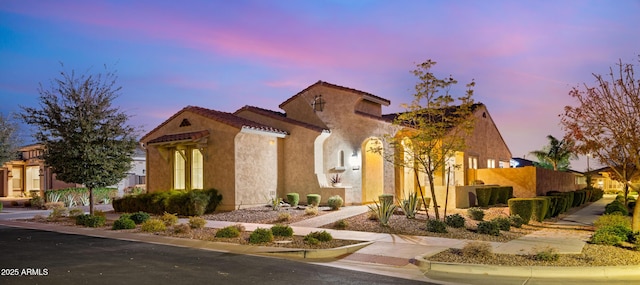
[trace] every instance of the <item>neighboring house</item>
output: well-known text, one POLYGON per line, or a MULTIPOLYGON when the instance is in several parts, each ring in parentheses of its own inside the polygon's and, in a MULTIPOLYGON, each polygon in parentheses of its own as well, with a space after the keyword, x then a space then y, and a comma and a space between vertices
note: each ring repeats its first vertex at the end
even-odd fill
POLYGON ((136 187, 140 187, 146 183, 146 153, 139 145, 132 156, 131 169, 126 173, 126 177, 121 180, 118 184, 110 186, 109 187, 118 189, 117 196, 123 197, 125 189, 136 187))
MULTIPOLYGON (((140 141, 147 151, 147 191, 154 192, 175 189, 218 189, 223 196, 219 210, 227 210, 264 204, 274 197, 284 198, 287 193, 297 192, 304 204, 307 194, 320 194, 324 203, 331 195, 340 195, 347 204, 371 203, 384 193, 400 196, 416 189, 415 177, 411 169, 401 169, 377 154, 366 150, 383 144, 383 153, 394 153, 383 141, 384 136, 396 134, 399 130, 382 112, 382 108, 390 105, 390 101, 366 92, 319 81, 280 104, 283 113, 246 105, 232 114, 193 106, 185 107, 144 136, 140 141), (336 174, 341 175, 342 185, 333 187, 328 181, 336 174)), ((474 177, 466 170, 489 167, 508 167, 511 154, 484 105, 474 105, 476 128, 468 140, 468 148, 455 156, 455 163, 462 165, 448 180, 450 185, 465 185, 474 177)), ((447 184, 442 174, 439 186, 447 184)))
MULTIPOLYGON (((621 193, 624 189, 624 183, 621 182, 613 178, 613 171, 608 167, 602 167, 588 172, 592 178, 592 186, 603 189, 607 193, 621 193)), ((640 177, 635 177, 630 180, 634 184, 640 183, 640 177)))
MULTIPOLYGON (((38 192, 41 197, 46 190, 61 189, 72 187, 82 187, 81 184, 68 183, 58 180, 50 167, 46 167, 42 158, 42 154, 45 148, 40 144, 33 144, 19 148, 18 159, 5 163, 0 169, 0 197, 30 197, 32 191, 38 192)), ((137 184, 144 184, 145 162, 145 152, 141 149, 137 149, 133 157, 132 170, 128 173, 126 178, 116 185, 112 186, 119 188, 119 195, 122 195, 122 191, 125 187, 137 184)))

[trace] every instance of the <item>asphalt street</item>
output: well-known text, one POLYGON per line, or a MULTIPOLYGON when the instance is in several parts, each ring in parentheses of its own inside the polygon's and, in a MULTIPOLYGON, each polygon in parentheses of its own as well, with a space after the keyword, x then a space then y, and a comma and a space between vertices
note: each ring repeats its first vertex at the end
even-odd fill
POLYGON ((0 284, 181 284, 426 284, 422 282, 330 267, 289 260, 246 255, 241 255, 196 249, 59 233, 27 229, 0 226, 0 284))

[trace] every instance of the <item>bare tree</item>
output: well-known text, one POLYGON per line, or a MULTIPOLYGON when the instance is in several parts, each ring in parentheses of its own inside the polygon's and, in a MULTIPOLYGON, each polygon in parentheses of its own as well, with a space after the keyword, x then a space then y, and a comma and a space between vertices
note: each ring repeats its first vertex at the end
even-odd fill
POLYGON ((474 102, 472 98, 474 82, 467 84, 466 94, 456 99, 450 92, 451 87, 458 83, 452 76, 441 78, 436 77, 430 70, 437 63, 429 60, 418 65, 412 72, 419 80, 415 87, 412 104, 404 104, 405 112, 397 114, 393 124, 402 129, 398 134, 385 137, 391 147, 395 147, 396 153, 393 157, 386 158, 398 166, 413 168, 420 193, 424 203, 424 194, 417 178, 417 172, 425 173, 431 194, 436 219, 440 219, 436 191, 436 175, 445 173, 445 168, 449 159, 455 156, 455 151, 464 151, 466 137, 472 132, 474 125, 473 114, 474 102), (410 146, 402 146, 405 139, 410 140, 410 146), (400 157, 408 157, 408 159, 397 159, 400 157))
MULTIPOLYGON (((565 111, 561 118, 561 123, 566 132, 568 138, 575 140, 577 149, 582 153, 592 153, 599 162, 610 167, 617 177, 625 178, 633 176, 633 173, 625 173, 632 169, 628 166, 633 166, 634 171, 640 164, 640 104, 640 80, 635 79, 634 64, 624 63, 620 60, 615 67, 611 67, 607 76, 593 74, 596 80, 596 86, 584 85, 573 88, 568 94, 578 101, 578 107, 566 106, 565 111)), ((633 231, 640 231, 640 203, 637 203, 633 211, 633 231)), ((629 181, 622 181, 636 191, 640 190, 629 181)))

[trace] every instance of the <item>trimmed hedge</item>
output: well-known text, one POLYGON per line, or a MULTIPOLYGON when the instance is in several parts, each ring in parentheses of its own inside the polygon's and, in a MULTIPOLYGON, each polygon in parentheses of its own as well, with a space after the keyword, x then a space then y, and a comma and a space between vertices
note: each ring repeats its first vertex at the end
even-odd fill
POLYGON ((511 215, 519 215, 523 220, 526 225, 532 218, 536 221, 543 221, 548 211, 549 207, 549 200, 545 198, 537 197, 535 198, 513 198, 508 200, 508 204, 510 211, 511 215))
POLYGON ((202 190, 196 189, 197 190, 182 191, 174 190, 150 193, 142 194, 134 196, 127 196, 113 201, 113 207, 116 212, 137 212, 141 211, 156 214, 162 214, 165 212, 176 213, 182 216, 198 216, 207 213, 213 213, 222 200, 222 195, 215 189, 202 190))
POLYGON ((317 194, 308 194, 307 197, 307 205, 310 206, 318 206, 320 203, 321 199, 321 195, 317 194))
POLYGON ((299 193, 288 193, 287 195, 286 193, 287 201, 292 207, 297 207, 299 202, 299 193))
POLYGON ((508 200, 513 197, 513 187, 511 186, 505 186, 501 187, 498 187, 498 198, 497 203, 502 204, 507 204, 508 200))
POLYGON ((476 188, 476 192, 477 202, 479 207, 488 207, 490 204, 490 202, 492 194, 494 188, 492 187, 483 187, 481 188, 476 188))

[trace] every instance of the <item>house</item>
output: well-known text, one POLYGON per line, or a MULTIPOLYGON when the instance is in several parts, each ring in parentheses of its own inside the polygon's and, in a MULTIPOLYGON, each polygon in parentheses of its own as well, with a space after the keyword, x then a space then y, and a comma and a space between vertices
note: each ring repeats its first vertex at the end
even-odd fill
MULTIPOLYGON (((403 196, 406 191, 413 191, 418 187, 411 169, 401 169, 380 155, 366 150, 376 146, 383 146, 383 152, 394 153, 383 139, 386 134, 396 134, 399 130, 381 110, 392 102, 384 98, 363 91, 319 81, 284 101, 279 107, 284 113, 247 105, 233 113, 224 112, 188 105, 141 138, 141 143, 146 150, 147 176, 147 191, 154 192, 172 189, 217 189, 224 196, 219 209, 224 210, 263 205, 273 198, 283 198, 288 193, 299 193, 303 204, 307 194, 320 194, 324 204, 329 196, 340 195, 347 204, 362 204, 375 202, 382 193, 403 196), (341 185, 333 185, 328 181, 337 174, 341 177, 341 185)), ((476 128, 468 140, 468 148, 455 156, 456 164, 464 165, 449 180, 440 179, 439 186, 446 184, 464 185, 474 178, 467 169, 490 167, 508 167, 511 154, 484 105, 478 103, 474 108, 476 128)))
MULTIPOLYGON (((625 184, 618 180, 617 180, 613 170, 607 166, 601 168, 589 171, 587 174, 591 176, 591 180, 592 186, 603 189, 607 193, 623 193, 625 184)), ((640 184, 640 177, 637 175, 633 175, 631 179, 631 184, 636 185, 640 184)))
MULTIPOLYGON (((81 184, 68 183, 58 180, 50 167, 45 166, 42 156, 44 148, 41 144, 33 144, 21 147, 18 151, 18 158, 4 164, 0 169, 0 197, 31 197, 32 192, 37 192, 41 197, 48 190, 62 189, 73 187, 82 187, 81 184)), ((119 195, 122 195, 124 188, 133 185, 145 183, 145 152, 141 149, 137 149, 133 157, 132 168, 124 179, 112 187, 117 188, 119 195)))

